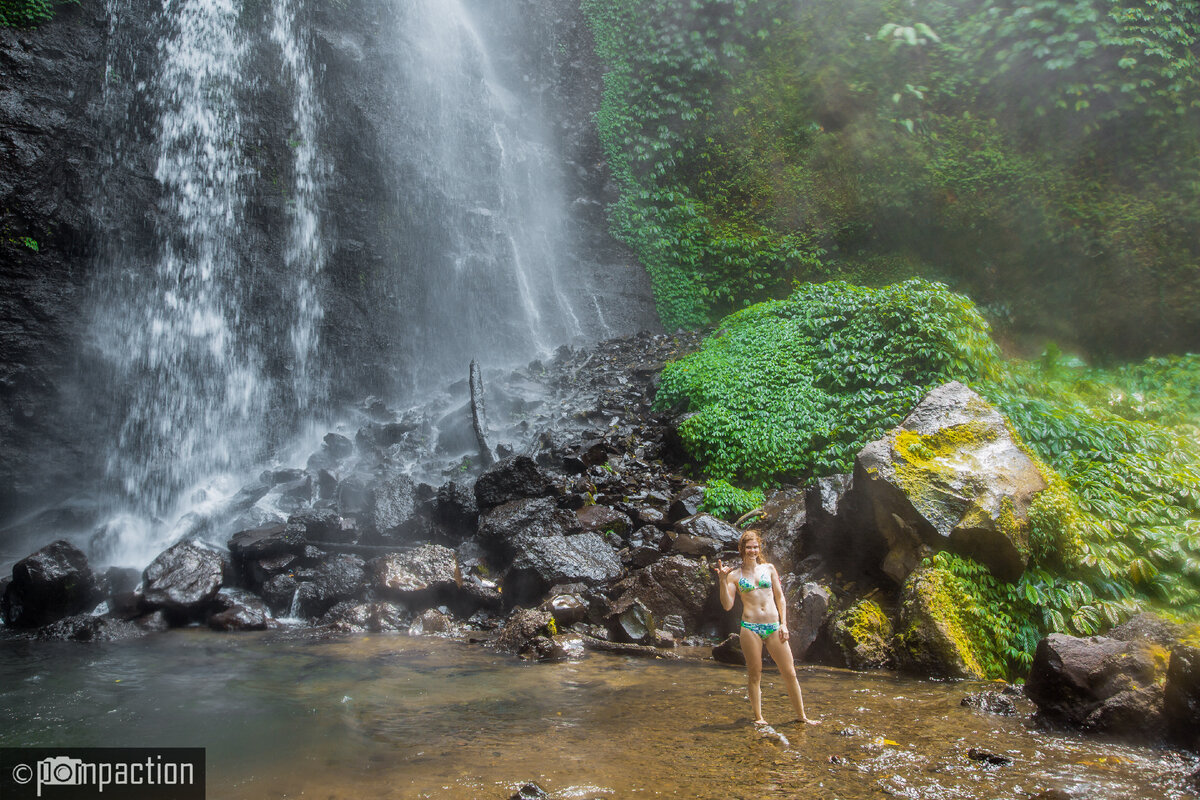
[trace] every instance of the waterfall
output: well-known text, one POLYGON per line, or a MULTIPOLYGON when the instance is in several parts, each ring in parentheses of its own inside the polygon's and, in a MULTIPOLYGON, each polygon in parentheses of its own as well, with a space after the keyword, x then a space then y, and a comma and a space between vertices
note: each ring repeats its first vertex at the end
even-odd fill
POLYGON ((473 357, 490 366, 525 362, 583 334, 595 338, 606 332, 580 299, 591 287, 565 292, 562 276, 573 274, 574 247, 562 182, 562 161, 539 98, 538 77, 497 63, 497 53, 528 47, 548 47, 551 43, 488 39, 515 11, 513 4, 467 4, 458 0, 411 0, 398 5, 394 32, 397 81, 391 103, 399 112, 394 124, 402 132, 392 153, 399 205, 407 210, 406 226, 419 234, 403 243, 398 268, 406 275, 400 301, 403 316, 415 322, 405 345, 407 389, 463 375, 473 357))

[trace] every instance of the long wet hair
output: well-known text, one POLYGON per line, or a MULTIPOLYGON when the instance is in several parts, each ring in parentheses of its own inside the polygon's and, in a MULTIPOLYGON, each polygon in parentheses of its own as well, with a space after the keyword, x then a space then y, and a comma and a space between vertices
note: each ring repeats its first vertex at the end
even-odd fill
POLYGON ((760 550, 756 560, 758 564, 767 563, 762 554, 762 541, 759 532, 755 529, 747 529, 741 536, 738 543, 738 547, 739 553, 744 561, 746 554, 745 549, 748 542, 752 539, 759 544, 760 550))

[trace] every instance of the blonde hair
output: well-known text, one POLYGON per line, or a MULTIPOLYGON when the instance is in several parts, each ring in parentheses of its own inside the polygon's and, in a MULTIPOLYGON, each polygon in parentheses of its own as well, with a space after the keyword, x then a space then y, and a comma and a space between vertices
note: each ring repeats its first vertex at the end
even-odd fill
POLYGON ((750 539, 757 541, 760 547, 760 551, 756 559, 759 564, 767 563, 762 554, 762 540, 759 532, 755 529, 747 529, 741 536, 738 543, 738 550, 743 559, 746 557, 745 549, 750 539))

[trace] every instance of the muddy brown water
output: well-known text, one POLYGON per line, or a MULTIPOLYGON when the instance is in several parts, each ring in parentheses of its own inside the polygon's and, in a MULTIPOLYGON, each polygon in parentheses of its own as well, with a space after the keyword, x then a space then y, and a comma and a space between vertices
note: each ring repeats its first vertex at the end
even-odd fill
POLYGON ((1025 717, 1001 717, 964 708, 959 701, 987 684, 922 681, 898 676, 807 667, 800 670, 808 710, 824 724, 807 729, 789 722, 790 710, 776 673, 764 674, 764 714, 773 726, 765 731, 750 725, 743 670, 718 665, 697 654, 676 662, 594 653, 575 663, 529 664, 466 642, 398 635, 364 636, 317 642, 262 635, 224 635, 187 629, 144 640, 106 644, 0 642, 0 704, 6 721, 0 734, 2 746, 185 746, 206 748, 209 800, 409 798, 508 798, 523 782, 534 781, 555 798, 914 798, 1025 798, 1055 788, 1074 798, 1189 799, 1184 776, 1195 767, 1195 758, 1168 750, 1122 745, 1033 727, 1025 717), (971 747, 1009 757, 1010 765, 991 766, 969 758, 971 747))

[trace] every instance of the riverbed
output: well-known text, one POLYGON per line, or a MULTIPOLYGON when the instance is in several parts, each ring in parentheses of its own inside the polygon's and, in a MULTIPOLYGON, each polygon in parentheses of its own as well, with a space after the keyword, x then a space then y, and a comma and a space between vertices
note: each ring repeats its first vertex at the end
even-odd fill
POLYGON ((92 644, 10 641, 0 644, 0 696, 6 720, 0 738, 3 746, 169 746, 206 748, 208 797, 214 800, 424 798, 505 800, 525 782, 535 782, 553 798, 685 797, 690 798, 1023 798, 1056 788, 1071 797, 1139 800, 1189 798, 1183 779, 1196 762, 1174 751, 1123 745, 1039 728, 1026 719, 983 713, 959 705, 964 695, 992 687, 979 683, 922 681, 885 673, 858 673, 819 667, 800 668, 806 704, 821 726, 796 725, 776 673, 764 674, 765 729, 751 726, 743 670, 716 664, 697 651, 675 662, 596 653, 576 662, 531 664, 464 641, 400 635, 368 635, 316 641, 294 633, 231 635, 188 628, 136 641, 92 644), (1009 765, 993 766, 968 756, 972 747, 1011 759, 1009 765))

